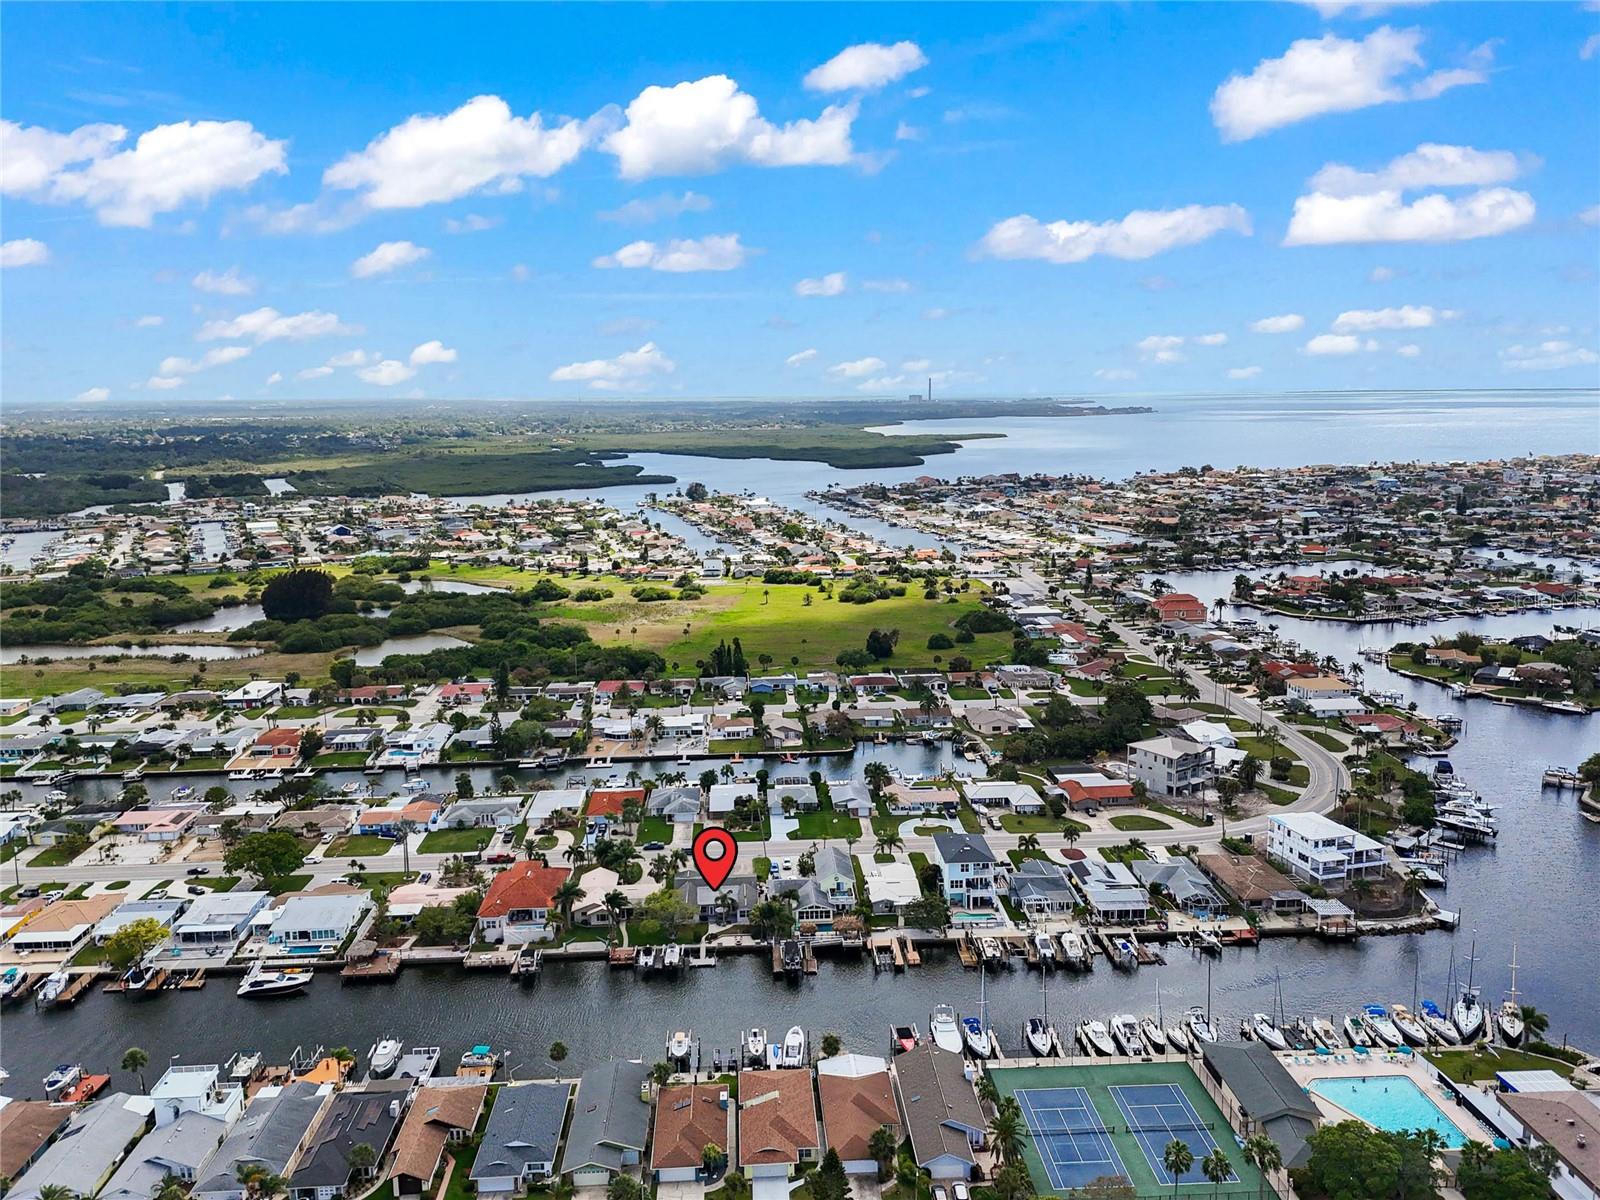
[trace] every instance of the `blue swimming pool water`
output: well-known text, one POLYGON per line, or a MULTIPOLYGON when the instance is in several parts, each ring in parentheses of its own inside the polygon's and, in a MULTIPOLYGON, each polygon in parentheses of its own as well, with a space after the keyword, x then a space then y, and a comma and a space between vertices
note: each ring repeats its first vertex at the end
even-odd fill
POLYGON ((1426 1128, 1438 1131, 1447 1147, 1460 1147, 1466 1140, 1460 1131, 1434 1102, 1408 1077, 1397 1076, 1333 1077, 1313 1080, 1308 1090, 1340 1106, 1375 1127, 1388 1132, 1399 1132, 1426 1128))

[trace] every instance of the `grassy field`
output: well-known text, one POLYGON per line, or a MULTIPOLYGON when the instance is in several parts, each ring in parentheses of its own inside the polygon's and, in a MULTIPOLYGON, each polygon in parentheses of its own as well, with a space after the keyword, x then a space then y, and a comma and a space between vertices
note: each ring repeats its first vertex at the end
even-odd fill
POLYGON ((1511 1048, 1496 1047, 1490 1052, 1486 1053, 1471 1049, 1463 1049, 1427 1052, 1425 1056, 1447 1076, 1458 1083, 1469 1084, 1492 1079, 1496 1072, 1548 1069, 1563 1077, 1569 1077, 1574 1069, 1570 1064, 1511 1048))
MULTIPOLYGON (((0 689, 5 695, 31 698, 93 687, 108 693, 118 691, 118 685, 132 685, 137 689, 165 690, 185 685, 196 672, 202 675, 198 687, 214 691, 229 690, 251 680, 252 674, 267 679, 282 678, 287 671, 298 671, 307 686, 327 679, 332 654, 322 653, 293 655, 268 653, 243 659, 203 662, 143 657, 101 662, 85 659, 59 659, 47 664, 8 665, 0 671, 0 689)), ((207 640, 201 635, 189 635, 191 641, 207 640)), ((117 647, 107 647, 107 654, 117 654, 117 647)))
POLYGON ((481 850, 488 845, 493 836, 493 830, 488 828, 467 828, 463 829, 441 829, 430 832, 421 841, 419 848, 421 853, 462 853, 481 850))
POLYGON ((842 839, 861 836, 861 822, 847 813, 826 809, 814 812, 797 813, 798 829, 790 835, 790 840, 842 839))
POLYGON ((1171 828, 1168 823, 1142 814, 1131 813, 1117 815, 1110 818, 1110 822, 1117 830, 1125 832, 1139 832, 1165 830, 1171 828))
POLYGON ((374 835, 350 835, 338 839, 329 845, 325 857, 332 859, 347 857, 365 857, 385 855, 395 848, 396 843, 391 839, 374 835))

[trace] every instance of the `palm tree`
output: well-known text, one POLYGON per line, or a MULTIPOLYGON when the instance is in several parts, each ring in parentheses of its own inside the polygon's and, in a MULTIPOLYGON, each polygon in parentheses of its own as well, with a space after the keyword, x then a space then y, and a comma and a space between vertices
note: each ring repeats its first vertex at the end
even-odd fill
POLYGON ((1222 1184, 1229 1179, 1233 1173, 1231 1162, 1220 1146, 1216 1146, 1201 1162, 1201 1170, 1208 1180, 1214 1184, 1214 1197, 1222 1184))
POLYGON ((1262 1174, 1258 1187, 1258 1197, 1264 1194, 1267 1177, 1283 1168, 1283 1161, 1280 1148, 1272 1138, 1263 1133, 1255 1133, 1246 1138, 1243 1148, 1243 1152, 1247 1162, 1251 1163, 1262 1174))
POLYGON ((897 832, 892 830, 877 836, 875 843, 875 850, 879 853, 891 853, 903 847, 903 840, 897 832))
POLYGON ((674 1073, 671 1064, 661 1060, 653 1065, 650 1072, 650 1078, 657 1088, 664 1086, 674 1073))
POLYGON ((570 930, 572 923, 572 910, 575 904, 586 896, 586 892, 575 878, 569 876, 554 892, 552 898, 562 915, 564 925, 570 930))
POLYGON ((176 1176, 168 1173, 162 1179, 153 1190, 151 1200, 184 1200, 187 1194, 187 1188, 183 1180, 176 1176))
POLYGON ((121 1061, 121 1069, 134 1074, 138 1077, 141 1094, 147 1090, 143 1072, 149 1061, 149 1054, 143 1049, 137 1046, 126 1049, 121 1061))
POLYGON ((259 1162, 240 1163, 236 1170, 236 1179, 244 1186, 246 1195, 253 1200, 268 1200, 285 1190, 286 1182, 283 1177, 272 1172, 259 1162))
POLYGON ((994 1144, 1008 1163, 1016 1161, 1021 1154, 1023 1142, 1020 1107, 1013 1097, 1002 1097, 989 1123, 989 1132, 994 1144))
POLYGON ((1531 1005, 1522 1005, 1521 1012, 1528 1040, 1542 1040, 1549 1027, 1549 1017, 1531 1005))
POLYGON ((352 1172, 363 1177, 376 1164, 377 1152, 371 1145, 363 1142, 359 1142, 351 1147, 347 1160, 352 1172))
POLYGON ((985 1072, 980 1076, 976 1085, 976 1090, 979 1100, 992 1106, 998 1106, 1000 1099, 1000 1094, 993 1078, 989 1073, 985 1072))
POLYGON ((586 861, 588 853, 585 847, 580 843, 575 841, 573 845, 569 846, 563 853, 564 858, 569 864, 577 865, 586 861))
POLYGON ((890 783, 893 777, 888 765, 880 761, 874 761, 867 764, 863 771, 863 777, 874 800, 878 799, 890 783))
POLYGON ((1028 834, 1019 838, 1017 849, 1023 852, 1038 851, 1040 848, 1040 840, 1036 835, 1028 834))
POLYGON ((78 1200, 78 1194, 70 1188, 59 1184, 46 1184, 39 1190, 39 1200, 78 1200))
POLYGON ((1172 1178, 1173 1191, 1175 1196, 1183 1176, 1187 1174, 1194 1164, 1194 1155, 1189 1145, 1181 1139, 1175 1137, 1166 1144, 1161 1162, 1172 1178))
POLYGON ((620 921, 620 916, 627 906, 627 896, 619 890, 612 890, 604 896, 602 902, 605 908, 612 931, 612 940, 615 941, 620 921))
POLYGON ((887 1175, 889 1166, 895 1158, 898 1148, 893 1132, 887 1126, 881 1126, 869 1137, 868 1146, 869 1155, 877 1162, 879 1178, 881 1182, 887 1175))

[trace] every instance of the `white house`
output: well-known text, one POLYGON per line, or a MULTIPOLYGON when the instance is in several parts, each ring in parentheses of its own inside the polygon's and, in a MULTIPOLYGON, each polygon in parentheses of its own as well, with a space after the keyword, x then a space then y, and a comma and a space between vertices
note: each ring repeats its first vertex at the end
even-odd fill
POLYGON ((965 787, 968 800, 974 804, 1006 807, 1019 814, 1042 813, 1046 807, 1038 792, 1028 785, 1018 782, 998 780, 973 782, 965 787))
POLYGON ((999 861, 982 836, 963 833, 940 833, 934 834, 931 861, 940 867, 943 892, 953 907, 997 907, 996 877, 999 861))
POLYGON ((1269 816, 1268 852, 1282 862, 1297 876, 1313 883, 1338 885, 1349 879, 1378 877, 1385 871, 1385 855, 1381 844, 1322 815, 1311 813, 1283 813, 1269 816))
POLYGON ((1203 790, 1212 784, 1215 773, 1213 748, 1184 738, 1160 736, 1130 743, 1128 747, 1128 761, 1136 779, 1142 781, 1151 794, 1172 796, 1192 794, 1203 790))
POLYGON ((284 685, 281 681, 255 680, 243 685, 222 697, 222 703, 228 707, 241 710, 262 707, 282 699, 284 685))

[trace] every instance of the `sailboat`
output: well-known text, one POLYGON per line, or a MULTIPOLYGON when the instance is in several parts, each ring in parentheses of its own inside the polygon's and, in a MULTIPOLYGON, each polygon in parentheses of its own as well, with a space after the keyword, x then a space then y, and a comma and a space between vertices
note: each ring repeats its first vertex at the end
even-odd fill
POLYGON ((1460 1042, 1459 1032, 1446 1014, 1430 999, 1422 999, 1421 1008, 1418 1018, 1432 1036, 1441 1043, 1453 1045, 1460 1042))
POLYGON ((1268 1014, 1258 1012, 1253 1014, 1247 1027, 1248 1031, 1264 1044, 1279 1052, 1288 1048, 1287 1040, 1268 1014))
POLYGON ((1501 1038, 1508 1045, 1517 1046, 1522 1040, 1525 1033, 1525 1023, 1516 985, 1517 959, 1517 947, 1515 942, 1510 964, 1511 976, 1511 985, 1498 1010, 1498 1022, 1501 1038))
POLYGON ((1391 1010, 1391 1020, 1407 1043, 1418 1047, 1428 1045, 1430 1041, 1429 1033, 1421 1021, 1404 1004, 1394 1004, 1391 1010))
POLYGON ((1385 1045, 1392 1048, 1397 1048, 1404 1043, 1404 1038, 1391 1019, 1388 1011, 1383 1005, 1369 1004, 1363 1007, 1363 1020, 1376 1045, 1385 1045))
POLYGON ((980 960, 980 995, 977 1016, 968 1015, 961 1018, 962 1033, 967 1048, 974 1057, 986 1059, 990 1057, 992 1052, 991 1041, 987 1026, 986 997, 986 980, 987 970, 986 961, 980 960))
POLYGON ((1197 1005, 1188 1009, 1184 1019, 1187 1030, 1195 1044, 1197 1051, 1203 1044, 1215 1044, 1216 1036, 1206 1012, 1197 1005))
POLYGON ((1041 1014, 1027 1019, 1025 1038, 1037 1057, 1048 1057, 1052 1055, 1054 1037, 1048 1021, 1048 973, 1041 970, 1041 1014))
POLYGON ((1452 1015, 1463 1042, 1470 1043, 1478 1039, 1484 1032, 1485 1013, 1479 998, 1479 991, 1473 984, 1475 961, 1475 936, 1469 954, 1468 980, 1462 987, 1452 1015))

